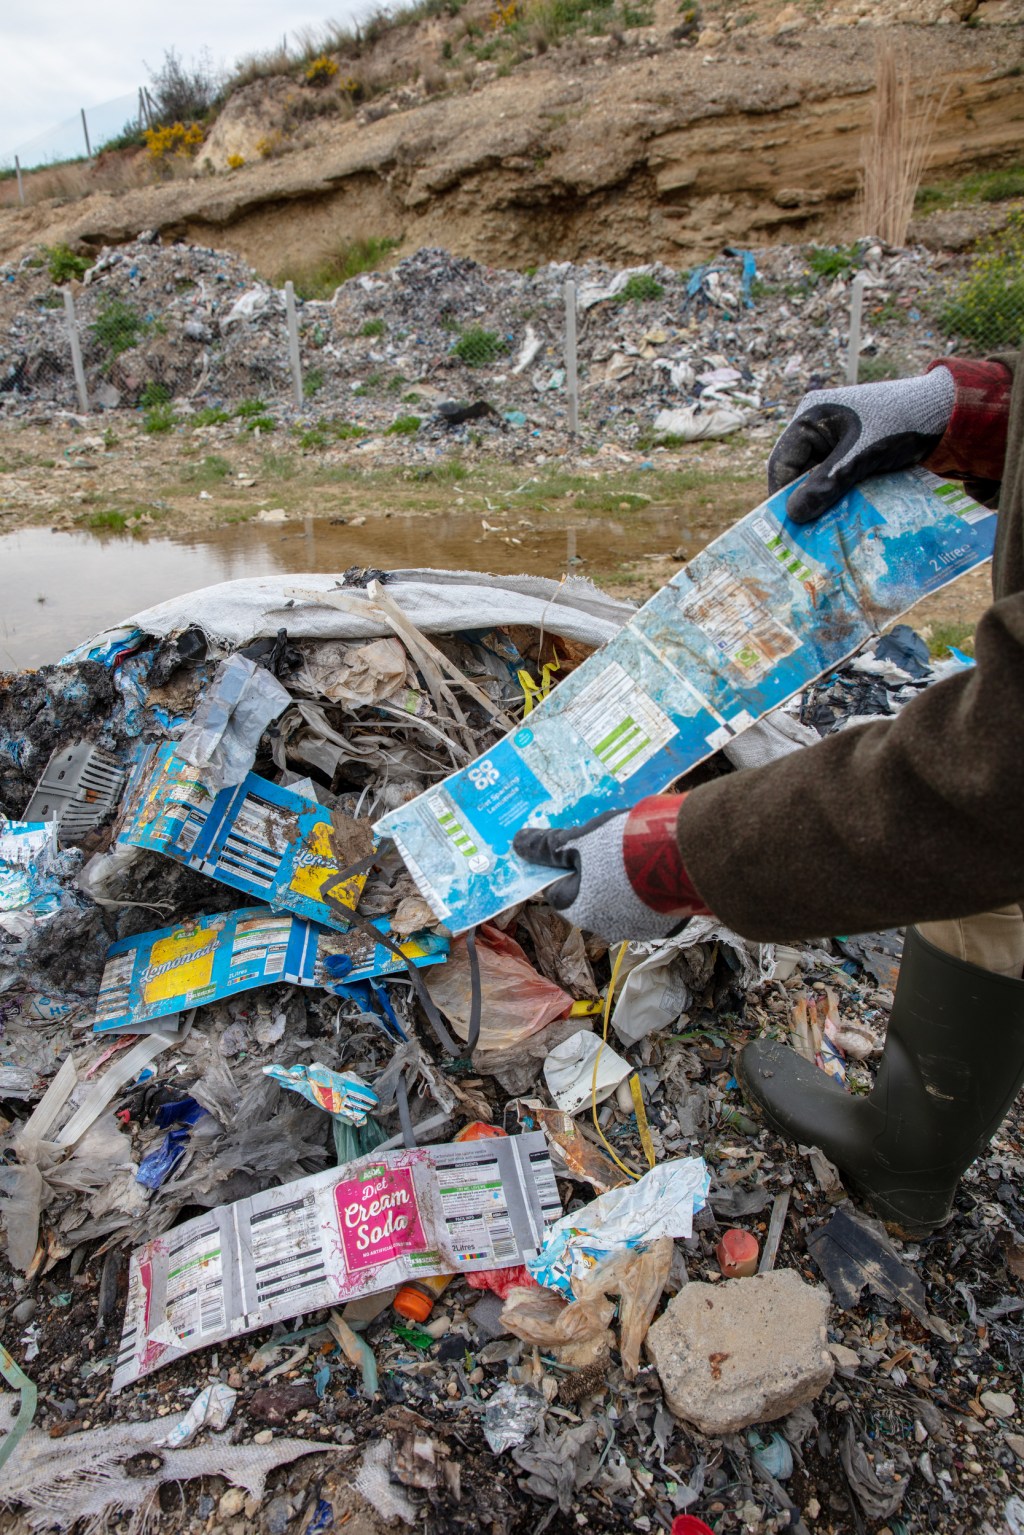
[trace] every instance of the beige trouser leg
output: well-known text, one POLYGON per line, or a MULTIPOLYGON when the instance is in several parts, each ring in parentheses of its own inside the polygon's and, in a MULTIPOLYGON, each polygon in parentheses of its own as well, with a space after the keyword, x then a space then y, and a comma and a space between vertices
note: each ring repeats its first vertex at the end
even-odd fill
POLYGON ((965 918, 917 924, 917 930, 925 940, 946 953, 1001 976, 1020 978, 1024 973, 1024 912, 1019 905, 1010 905, 965 918))

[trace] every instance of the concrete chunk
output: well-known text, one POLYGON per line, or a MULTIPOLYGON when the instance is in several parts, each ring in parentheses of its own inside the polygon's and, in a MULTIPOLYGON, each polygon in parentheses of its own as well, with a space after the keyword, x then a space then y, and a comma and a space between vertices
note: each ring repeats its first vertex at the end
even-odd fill
POLYGON ((808 1286, 793 1270, 784 1270, 714 1285, 696 1282, 683 1287, 648 1333, 647 1349, 660 1377, 667 1404, 675 1415, 709 1434, 728 1434, 754 1423, 777 1419, 818 1396, 833 1376, 834 1363, 827 1346, 828 1291, 822 1286, 808 1286))

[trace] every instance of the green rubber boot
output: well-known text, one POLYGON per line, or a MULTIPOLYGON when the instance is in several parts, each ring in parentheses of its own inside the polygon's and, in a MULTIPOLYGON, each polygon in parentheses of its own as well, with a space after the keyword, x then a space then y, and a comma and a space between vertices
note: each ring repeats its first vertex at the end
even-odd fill
POLYGON ((878 1215, 906 1237, 924 1236, 949 1219, 960 1176, 990 1142, 1024 1083, 1024 980, 1003 977, 947 955, 909 928, 883 1054, 872 1092, 856 1098, 785 1044, 762 1039, 745 1047, 738 1056, 735 1074, 748 1100, 774 1128, 791 1139, 820 1148, 878 1215))

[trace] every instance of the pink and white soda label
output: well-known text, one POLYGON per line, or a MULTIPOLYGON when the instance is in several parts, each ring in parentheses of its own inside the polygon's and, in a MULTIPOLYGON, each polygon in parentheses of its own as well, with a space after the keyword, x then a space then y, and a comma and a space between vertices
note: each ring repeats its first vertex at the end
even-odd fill
POLYGON ((403 1254, 424 1249, 426 1244, 417 1203, 411 1170, 407 1168, 389 1169, 381 1165, 362 1177, 339 1183, 334 1190, 346 1266, 351 1274, 382 1265, 403 1254))

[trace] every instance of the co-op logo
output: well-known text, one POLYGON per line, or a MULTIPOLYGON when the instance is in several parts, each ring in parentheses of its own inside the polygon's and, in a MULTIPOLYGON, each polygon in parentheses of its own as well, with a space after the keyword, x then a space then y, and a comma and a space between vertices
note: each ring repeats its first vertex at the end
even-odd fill
POLYGON ((468 770, 468 776, 470 781, 477 790, 483 791, 498 782, 500 775, 499 771, 489 759, 484 759, 468 770))

